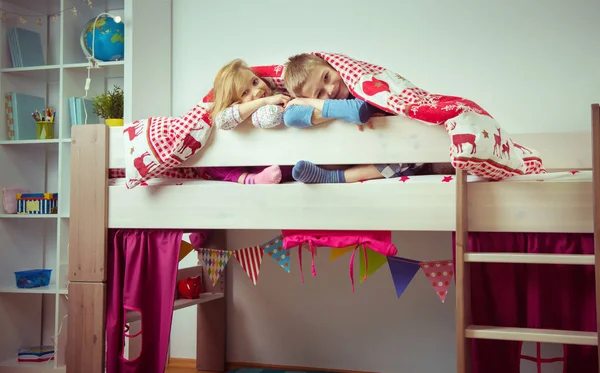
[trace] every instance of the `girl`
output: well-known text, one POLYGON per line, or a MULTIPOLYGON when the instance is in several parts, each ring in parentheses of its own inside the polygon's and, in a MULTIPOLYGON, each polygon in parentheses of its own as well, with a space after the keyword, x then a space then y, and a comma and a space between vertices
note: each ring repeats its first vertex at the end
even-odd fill
MULTIPOLYGON (((271 128, 283 123, 283 105, 289 101, 290 97, 281 94, 273 95, 273 89, 263 80, 257 77, 247 65, 242 60, 237 59, 221 68, 215 77, 213 91, 214 103, 210 110, 210 120, 219 129, 230 130, 236 127, 250 116, 252 116, 252 123, 258 128, 271 128)), ((246 184, 276 184, 284 180, 291 180, 291 168, 282 169, 276 165, 266 167, 222 167, 204 168, 204 174, 209 178, 246 184)))

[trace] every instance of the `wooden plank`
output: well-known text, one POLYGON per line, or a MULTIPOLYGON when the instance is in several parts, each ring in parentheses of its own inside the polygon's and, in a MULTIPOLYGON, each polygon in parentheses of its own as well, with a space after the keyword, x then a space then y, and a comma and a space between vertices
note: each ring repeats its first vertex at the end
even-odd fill
MULTIPOLYGON (((213 371, 220 372, 225 370, 226 352, 226 298, 224 297, 205 303, 198 305, 197 320, 197 338, 196 369, 200 371, 213 371)), ((205 287, 207 292, 225 294, 226 284, 226 270, 224 270, 215 287, 207 274, 205 266, 203 274, 205 287)), ((217 248, 225 250, 227 247, 226 234, 226 230, 212 231, 207 247, 217 248)))
POLYGON ((543 329, 504 327, 482 326, 468 326, 466 334, 467 338, 480 339, 503 340, 530 342, 583 345, 597 346, 598 342, 597 333, 593 332, 573 331, 563 330, 543 329))
MULTIPOLYGON (((179 299, 175 300, 173 310, 177 310, 204 303, 213 301, 224 297, 224 294, 220 293, 205 293, 200 295, 200 298, 192 299, 179 299)), ((126 312, 126 322, 129 323, 137 321, 141 319, 139 312, 126 312)))
POLYGON ((532 254, 510 253, 477 253, 471 252, 464 255, 465 262, 508 263, 550 264, 586 265, 595 265, 595 255, 569 254, 532 254))
POLYGON ((530 182, 485 182, 469 183, 468 209, 469 231, 474 232, 560 232, 589 233, 593 231, 592 218, 592 183, 588 181, 556 182, 548 181, 540 182, 532 181, 530 182))
MULTIPOLYGON (((597 332, 600 332, 600 104, 592 104, 592 127, 593 161, 593 216, 595 266, 596 311, 597 319, 597 332)), ((598 350, 598 363, 600 366, 600 347, 598 350)))
POLYGON ((106 241, 108 221, 107 198, 108 189, 107 184, 108 171, 107 166, 108 150, 107 135, 107 127, 103 125, 87 125, 83 126, 73 126, 72 131, 71 158, 70 217, 69 253, 69 281, 102 282, 106 281, 106 241))
MULTIPOLYGON (((300 129, 283 127, 262 131, 255 130, 250 124, 245 123, 237 127, 235 131, 214 130, 209 141, 201 151, 182 165, 186 167, 245 166, 272 164, 291 165, 304 158, 318 164, 348 164, 414 162, 449 162, 449 153, 450 139, 443 126, 432 126, 400 116, 374 118, 374 130, 367 129, 361 132, 354 126, 339 120, 310 128, 300 129), (231 152, 232 148, 245 149, 245 152, 231 152), (355 149, 368 149, 368 154, 359 151, 355 149), (272 145, 267 147, 261 145, 267 143, 272 145)), ((590 134, 588 130, 580 132, 548 133, 516 133, 511 136, 516 142, 528 148, 538 150, 542 156, 545 167, 551 169, 591 169, 590 134)), ((122 129, 110 128, 111 147, 109 164, 111 168, 125 168, 125 156, 122 129)))
POLYGON ((67 373, 104 373, 105 357, 105 318, 106 296, 106 285, 102 283, 84 283, 72 282, 69 286, 69 307, 68 328, 67 373))
POLYGON ((471 373, 471 341, 466 338, 465 331, 466 327, 471 324, 471 299, 470 270, 469 266, 465 264, 464 258, 468 250, 468 199, 467 201, 468 191, 467 174, 461 170, 457 170, 456 199, 456 247, 455 251, 456 261, 455 265, 456 291, 456 327, 457 349, 457 373, 471 373))

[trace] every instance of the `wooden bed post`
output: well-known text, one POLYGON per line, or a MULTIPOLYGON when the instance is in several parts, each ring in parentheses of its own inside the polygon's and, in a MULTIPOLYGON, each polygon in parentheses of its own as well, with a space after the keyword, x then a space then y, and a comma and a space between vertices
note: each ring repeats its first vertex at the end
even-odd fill
POLYGON ((466 335, 466 329, 471 323, 471 307, 470 298, 471 294, 469 265, 465 263, 465 255, 468 251, 468 224, 467 173, 457 168, 456 175, 457 179, 456 192, 456 232, 455 245, 456 305, 456 324, 457 346, 457 373, 471 373, 471 349, 472 341, 466 335))
POLYGON ((67 373, 104 373, 105 355, 106 273, 107 202, 108 152, 108 128, 104 125, 72 126, 71 164, 69 260, 69 280, 67 369, 67 373))
MULTIPOLYGON (((226 363, 226 296, 209 302, 199 304, 197 308, 197 338, 196 369, 199 371, 205 371, 224 372, 226 363)), ((201 262, 206 292, 222 293, 225 294, 226 284, 226 268, 214 287, 208 275, 206 266, 201 262)), ((208 247, 224 250, 227 248, 226 235, 226 230, 214 230, 211 234, 208 247)))
MULTIPOLYGON (((592 159, 593 177, 592 181, 593 191, 593 218, 594 240, 595 270, 595 285, 597 328, 597 333, 600 333, 600 104, 592 104, 592 159)), ((600 347, 598 347, 598 363, 600 367, 600 347)))

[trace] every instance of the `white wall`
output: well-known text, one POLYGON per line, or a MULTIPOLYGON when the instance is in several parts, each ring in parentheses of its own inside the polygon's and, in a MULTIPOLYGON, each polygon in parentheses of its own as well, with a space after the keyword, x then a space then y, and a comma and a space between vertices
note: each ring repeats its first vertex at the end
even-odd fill
MULTIPOLYGON (((288 56, 305 51, 337 51, 390 68, 429 91, 464 96, 477 102, 494 115, 508 132, 530 132, 588 130, 590 123, 590 104, 600 101, 600 51, 598 47, 600 3, 594 0, 576 0, 569 2, 553 0, 504 1, 458 0, 451 2, 436 0, 407 1, 375 0, 368 2, 356 0, 289 0, 222 1, 173 0, 173 114, 178 115, 189 109, 210 89, 215 71, 233 58, 243 58, 252 65, 283 63, 288 56)), ((351 294, 346 257, 330 263, 326 254, 317 258, 317 278, 310 278, 309 261, 305 262, 306 283, 301 285, 296 260, 292 260, 292 274, 287 274, 269 258, 265 258, 259 285, 255 288, 236 262, 230 264, 228 360, 398 373, 452 371, 455 363, 453 286, 445 304, 441 304, 420 273, 401 298, 396 299, 389 272, 385 266, 351 294)), ((438 233, 394 232, 394 240, 402 255, 416 259, 442 259, 451 257, 449 234, 438 233)), ((195 309, 175 312, 171 356, 193 358, 195 354, 195 309)), ((229 232, 230 248, 239 248, 260 243, 272 237, 275 232, 229 232)), ((533 364, 524 363, 523 372, 533 372, 533 364)), ((558 363, 546 372, 560 371, 558 363)))

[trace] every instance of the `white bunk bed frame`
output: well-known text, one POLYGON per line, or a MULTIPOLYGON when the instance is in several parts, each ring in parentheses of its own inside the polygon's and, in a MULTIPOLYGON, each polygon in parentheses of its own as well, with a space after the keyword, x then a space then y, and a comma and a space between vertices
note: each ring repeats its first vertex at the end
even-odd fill
MULTIPOLYGON (((592 181, 552 182, 521 181, 517 182, 468 182, 466 174, 458 169, 453 183, 400 183, 378 180, 363 183, 306 185, 301 184, 253 185, 206 181, 178 186, 140 187, 129 190, 123 185, 108 186, 108 168, 125 168, 122 130, 99 125, 75 126, 72 131, 69 269, 68 372, 103 373, 105 348, 106 240, 108 228, 152 228, 214 229, 212 245, 226 247, 224 229, 307 229, 456 231, 456 287, 457 373, 469 373, 471 360, 469 339, 475 338, 591 345, 598 345, 598 333, 470 325, 469 262, 493 262, 595 265, 597 320, 600 316, 600 105, 592 104, 592 131, 542 134, 513 134, 513 140, 540 151, 547 171, 593 169, 592 181), (572 255, 467 253, 468 231, 507 232, 594 232, 595 255, 572 255), (356 211, 370 219, 355 218, 356 211)), ((182 167, 198 167, 283 164, 291 165, 303 158, 319 164, 351 164, 409 162, 449 162, 449 138, 442 127, 424 125, 399 117, 375 118, 375 129, 359 132, 355 126, 337 122, 309 129, 256 130, 241 126, 234 131, 220 131, 212 135, 212 140, 196 158, 188 160, 182 167)), ((223 276, 216 288, 207 285, 209 294, 195 301, 176 301, 175 309, 198 304, 197 370, 220 371, 225 370, 225 285, 223 276)))

